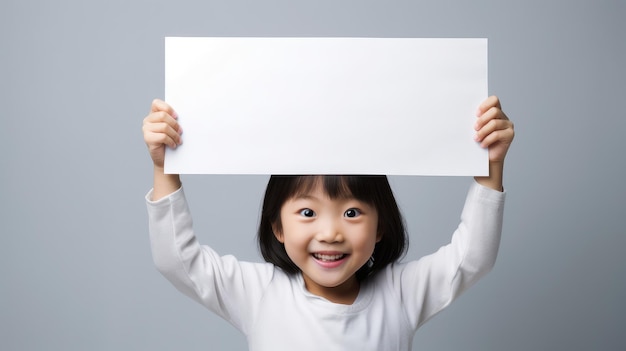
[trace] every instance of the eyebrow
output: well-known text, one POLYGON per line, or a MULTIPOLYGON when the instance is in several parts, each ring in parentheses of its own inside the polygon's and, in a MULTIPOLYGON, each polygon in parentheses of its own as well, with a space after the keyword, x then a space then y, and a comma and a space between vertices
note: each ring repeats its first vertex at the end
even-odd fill
MULTIPOLYGON (((319 201, 321 200, 317 197, 309 193, 302 193, 300 194, 295 195, 290 199, 295 200, 312 200, 319 201)), ((330 200, 337 201, 335 200, 348 201, 352 201, 352 200, 361 202, 365 202, 365 201, 357 199, 356 197, 352 196, 343 196, 335 198, 330 200)))
POLYGON ((319 200, 318 198, 312 195, 307 193, 302 193, 304 194, 299 194, 292 197, 292 200, 297 200, 301 199, 308 200, 319 200))

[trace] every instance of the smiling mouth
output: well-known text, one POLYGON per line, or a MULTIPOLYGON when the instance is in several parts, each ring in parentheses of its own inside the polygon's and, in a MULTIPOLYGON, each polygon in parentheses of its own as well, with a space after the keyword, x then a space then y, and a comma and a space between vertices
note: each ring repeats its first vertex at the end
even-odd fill
POLYGON ((318 260, 324 262, 331 262, 338 261, 346 257, 348 255, 344 254, 339 254, 327 255, 329 254, 312 253, 313 257, 318 260))

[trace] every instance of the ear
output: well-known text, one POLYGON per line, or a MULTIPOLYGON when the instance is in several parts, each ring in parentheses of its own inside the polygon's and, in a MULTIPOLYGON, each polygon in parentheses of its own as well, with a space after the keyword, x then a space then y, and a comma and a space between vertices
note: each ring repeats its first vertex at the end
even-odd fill
POLYGON ((274 235, 279 242, 284 244, 284 236, 282 232, 282 230, 280 230, 276 224, 272 224, 272 231, 274 235))

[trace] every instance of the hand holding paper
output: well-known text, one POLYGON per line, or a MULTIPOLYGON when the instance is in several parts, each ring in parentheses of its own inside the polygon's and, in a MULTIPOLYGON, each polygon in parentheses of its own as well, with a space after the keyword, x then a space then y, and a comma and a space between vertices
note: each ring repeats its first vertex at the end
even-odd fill
POLYGON ((155 99, 152 103, 150 113, 144 118, 142 127, 144 139, 147 146, 154 165, 154 183, 152 195, 152 200, 157 200, 177 190, 181 185, 178 174, 164 174, 164 159, 166 146, 171 148, 175 148, 182 143, 181 135, 182 129, 177 121, 177 114, 168 104, 161 100, 155 99))
POLYGON ((481 103, 477 111, 477 120, 475 126, 476 133, 475 140, 480 143, 482 148, 489 148, 489 176, 475 177, 476 181, 483 185, 499 191, 503 191, 503 174, 504 160, 515 134, 514 129, 514 125, 502 111, 499 99, 495 96, 492 96, 481 103))
POLYGON ((155 167, 164 168, 165 148, 166 145, 173 149, 182 143, 181 137, 182 129, 177 121, 178 117, 173 108, 163 101, 156 99, 152 102, 150 114, 144 118, 143 123, 144 140, 148 148, 155 167))
POLYGON ((514 125, 502 111, 499 99, 495 96, 491 96, 480 104, 477 112, 478 116, 475 126, 477 133, 475 137, 476 141, 481 143, 481 147, 485 148, 489 147, 489 162, 504 162, 505 157, 514 137, 514 125))

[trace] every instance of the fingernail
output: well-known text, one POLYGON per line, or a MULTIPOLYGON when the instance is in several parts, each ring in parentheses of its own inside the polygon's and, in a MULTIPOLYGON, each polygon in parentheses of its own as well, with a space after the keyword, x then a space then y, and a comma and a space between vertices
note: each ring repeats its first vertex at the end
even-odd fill
POLYGON ((172 116, 174 119, 178 119, 178 114, 174 111, 173 110, 172 116))
POLYGON ((480 117, 481 116, 481 112, 480 108, 478 108, 475 113, 476 117, 480 117))

